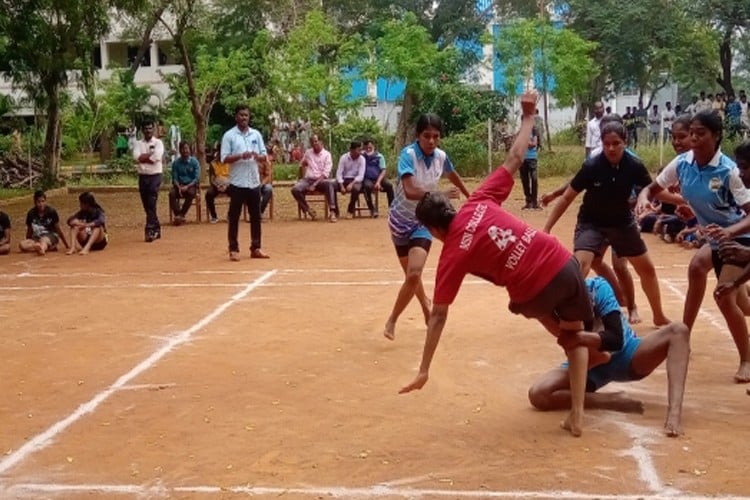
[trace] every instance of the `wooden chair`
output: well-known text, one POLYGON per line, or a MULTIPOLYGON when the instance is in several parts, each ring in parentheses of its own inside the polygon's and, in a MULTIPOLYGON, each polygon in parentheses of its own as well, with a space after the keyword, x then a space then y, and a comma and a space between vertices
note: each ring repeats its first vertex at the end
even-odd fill
MULTIPOLYGON (((195 197, 193 200, 192 206, 195 208, 196 216, 196 220, 198 223, 202 222, 202 192, 199 186, 195 197)), ((169 210, 169 222, 171 225, 174 221, 174 215, 170 205, 169 210)), ((182 199, 178 200, 182 202, 182 199)))
MULTIPOLYGON (((362 212, 369 212, 370 218, 374 215, 369 209, 366 203, 363 199, 365 195, 363 190, 358 197, 355 204, 354 213, 354 217, 363 217, 362 212)), ((379 212, 379 191, 373 191, 374 199, 374 207, 375 211, 379 212)))
MULTIPOLYGON (((330 209, 329 204, 325 193, 317 192, 306 192, 305 197, 308 204, 312 208, 312 204, 319 205, 322 209, 322 215, 325 221, 329 218, 330 209)), ((297 205, 298 217, 299 219, 308 218, 308 213, 304 212, 299 205, 297 205)))

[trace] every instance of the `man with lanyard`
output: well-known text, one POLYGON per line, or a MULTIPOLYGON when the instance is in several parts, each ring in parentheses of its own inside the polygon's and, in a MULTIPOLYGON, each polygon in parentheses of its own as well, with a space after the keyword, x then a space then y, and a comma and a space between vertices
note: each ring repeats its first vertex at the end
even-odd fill
POLYGON ((229 180, 230 184, 229 189, 230 201, 228 217, 228 232, 229 256, 231 261, 240 261, 238 237, 239 221, 243 205, 247 206, 250 219, 251 245, 251 258, 270 258, 261 249, 261 215, 260 211, 261 195, 260 191, 261 183, 258 163, 267 161, 267 153, 262 136, 258 130, 249 127, 250 112, 248 106, 240 104, 235 109, 235 119, 237 125, 224 134, 221 146, 221 162, 230 164, 229 180))

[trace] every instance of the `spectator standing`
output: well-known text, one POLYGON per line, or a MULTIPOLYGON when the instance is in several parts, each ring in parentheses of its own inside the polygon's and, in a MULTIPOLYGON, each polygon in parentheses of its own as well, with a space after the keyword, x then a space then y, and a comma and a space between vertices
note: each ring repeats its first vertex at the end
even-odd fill
POLYGON ((706 91, 700 91, 700 97, 696 103, 695 106, 693 115, 702 111, 711 110, 713 106, 712 99, 706 96, 706 91))
POLYGON ((743 137, 747 137, 748 130, 750 130, 750 109, 748 103, 747 96, 745 90, 739 90, 739 102, 741 110, 741 116, 740 123, 743 137))
POLYGON ((664 141, 671 140, 672 125, 676 117, 676 112, 672 109, 672 105, 670 101, 667 101, 665 104, 666 109, 662 113, 662 118, 664 141))
POLYGON ((657 105, 653 105, 652 110, 648 115, 649 131, 649 144, 654 144, 658 143, 659 137, 659 133, 661 125, 661 117, 659 113, 657 105))
POLYGON ((200 181, 200 165, 197 159, 191 155, 191 150, 190 146, 187 142, 183 141, 179 143, 179 156, 173 162, 171 167, 172 187, 169 194, 170 204, 170 208, 174 216, 174 225, 182 225, 185 221, 185 217, 192 204, 195 197, 198 193, 200 181), (179 203, 180 199, 184 200, 181 207, 179 203))
POLYGON ((586 158, 589 158, 592 150, 601 147, 601 135, 599 123, 604 113, 604 107, 601 101, 594 102, 594 116, 587 124, 585 143, 586 158))
POLYGON ((146 215, 145 234, 145 242, 151 242, 161 238, 161 228, 157 212, 158 195, 162 180, 164 149, 162 141, 154 136, 154 122, 145 122, 142 126, 143 140, 137 141, 133 150, 133 157, 138 162, 137 171, 139 175, 139 191, 143 207, 146 215))
POLYGON ((236 126, 224 134, 221 146, 221 161, 230 165, 229 180, 229 192, 230 200, 228 216, 228 235, 229 257, 231 261, 240 261, 238 237, 239 223, 243 205, 247 207, 250 219, 251 258, 269 258, 261 249, 261 221, 260 208, 261 204, 259 163, 267 161, 267 152, 262 136, 259 131, 249 126, 250 112, 248 105, 240 104, 235 109, 236 126))
POLYGON ((538 141, 539 137, 535 125, 531 131, 523 162, 520 168, 520 174, 526 203, 523 209, 527 210, 532 209, 536 210, 541 209, 538 200, 538 179, 537 170, 538 148, 538 141))

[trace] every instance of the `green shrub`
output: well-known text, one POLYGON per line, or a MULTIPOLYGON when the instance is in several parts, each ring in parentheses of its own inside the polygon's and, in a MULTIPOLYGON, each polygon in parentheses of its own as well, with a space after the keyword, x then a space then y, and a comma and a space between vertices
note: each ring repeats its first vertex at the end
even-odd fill
POLYGON ((278 181, 287 180, 285 181, 298 179, 299 169, 299 164, 276 164, 273 168, 273 179, 278 181))

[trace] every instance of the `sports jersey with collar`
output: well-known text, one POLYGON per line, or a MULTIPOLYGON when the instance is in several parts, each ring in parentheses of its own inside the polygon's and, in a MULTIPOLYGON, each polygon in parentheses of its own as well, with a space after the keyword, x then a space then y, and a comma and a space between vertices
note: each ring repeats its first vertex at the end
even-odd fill
POLYGON ((393 234, 397 236, 407 236, 411 234, 421 225, 416 217, 415 212, 419 200, 408 199, 405 193, 402 180, 404 176, 410 175, 415 185, 425 191, 433 191, 437 189, 442 175, 455 171, 454 167, 448 156, 443 150, 436 148, 432 155, 427 156, 422 151, 417 141, 403 148, 400 155, 397 168, 398 178, 394 200, 389 211, 389 226, 393 234))
POLYGON ((603 227, 622 226, 632 222, 634 217, 629 201, 635 186, 644 187, 651 183, 651 177, 643 163, 635 156, 624 153, 618 165, 612 166, 604 154, 594 156, 584 162, 581 168, 571 181, 570 186, 577 192, 585 191, 578 215, 578 223, 588 223, 603 227))
POLYGON ((434 297, 435 304, 449 304, 453 302, 464 278, 469 273, 506 288, 513 303, 523 303, 532 299, 552 280, 571 258, 571 254, 555 237, 536 229, 504 210, 500 205, 508 198, 514 183, 513 178, 505 168, 500 167, 487 178, 460 209, 451 223, 444 241, 437 269, 434 297))
MULTIPOLYGON (((734 161, 717 150, 713 158, 702 168, 697 165, 692 150, 682 154, 672 160, 655 179, 660 187, 665 188, 679 183, 682 196, 687 201, 701 225, 715 224, 725 227, 738 223, 744 216, 738 208, 750 202, 750 192, 744 185, 739 175, 739 170, 734 161)), ((749 233, 736 236, 750 236, 749 233)), ((716 243, 711 241, 712 246, 716 243)))

